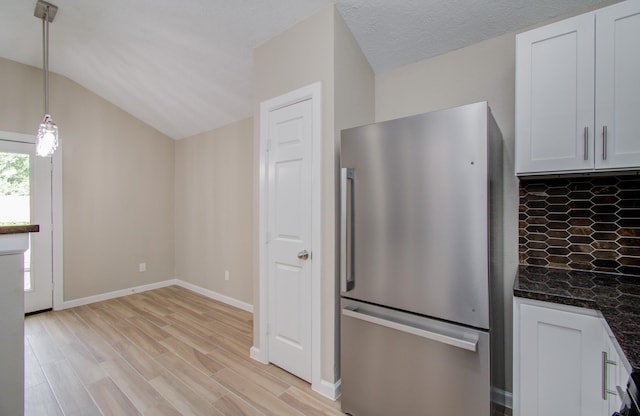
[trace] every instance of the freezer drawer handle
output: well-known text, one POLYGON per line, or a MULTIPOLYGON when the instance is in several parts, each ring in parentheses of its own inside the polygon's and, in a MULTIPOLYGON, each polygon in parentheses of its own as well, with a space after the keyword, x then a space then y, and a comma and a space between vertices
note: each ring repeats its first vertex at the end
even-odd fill
POLYGON ((430 331, 400 323, 391 321, 373 316, 353 310, 342 308, 343 315, 393 329, 418 336, 428 339, 446 344, 473 352, 477 351, 478 336, 468 335, 469 339, 462 339, 439 333, 430 331))
POLYGON ((341 199, 340 197, 341 211, 340 240, 340 266, 341 292, 347 292, 353 290, 355 283, 354 249, 353 245, 354 237, 353 199, 354 193, 354 168, 341 168, 341 199), (352 181, 351 193, 350 216, 348 212, 348 191, 347 186, 348 181, 352 181), (350 241, 348 241, 347 230, 350 234, 350 241))

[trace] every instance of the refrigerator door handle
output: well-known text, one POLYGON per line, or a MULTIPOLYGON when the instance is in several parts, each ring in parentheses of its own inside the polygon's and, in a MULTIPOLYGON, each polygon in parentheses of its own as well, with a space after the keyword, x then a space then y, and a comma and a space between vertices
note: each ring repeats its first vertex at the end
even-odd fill
POLYGON ((397 322, 384 319, 351 309, 343 308, 341 313, 346 316, 407 333, 456 347, 473 352, 477 352, 477 347, 479 336, 469 334, 465 335, 465 339, 423 329, 397 322))
POLYGON ((355 282, 354 278, 355 272, 354 264, 353 233, 354 228, 353 215, 354 173, 354 168, 341 168, 341 195, 340 202, 341 206, 340 247, 341 252, 340 259, 341 292, 347 292, 354 289, 355 282), (348 181, 351 181, 351 201, 348 201, 348 181), (348 241, 348 229, 350 232, 350 241, 348 241))

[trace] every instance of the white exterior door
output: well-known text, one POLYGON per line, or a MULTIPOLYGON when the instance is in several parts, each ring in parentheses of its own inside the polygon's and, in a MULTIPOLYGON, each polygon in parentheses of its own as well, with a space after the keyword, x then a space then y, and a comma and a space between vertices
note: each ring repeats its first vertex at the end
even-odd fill
POLYGON ((310 382, 312 372, 311 349, 311 224, 312 99, 308 99, 268 112, 268 203, 267 226, 268 308, 268 358, 270 362, 310 382))
POLYGON ((43 310, 52 308, 53 295, 52 264, 52 173, 51 158, 36 157, 33 137, 7 133, 0 135, 0 158, 2 158, 0 169, 0 179, 6 186, 0 187, 0 223, 24 223, 39 224, 40 232, 30 234, 29 248, 25 254, 24 294, 25 313, 43 310), (23 187, 16 186, 18 180, 25 182, 23 187), (21 172, 21 167, 26 167, 26 172, 21 172))

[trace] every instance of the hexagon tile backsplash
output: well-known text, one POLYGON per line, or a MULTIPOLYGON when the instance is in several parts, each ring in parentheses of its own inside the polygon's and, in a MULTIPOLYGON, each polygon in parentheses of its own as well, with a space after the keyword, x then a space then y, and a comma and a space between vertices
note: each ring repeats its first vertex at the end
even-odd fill
POLYGON ((606 177, 561 178, 543 179, 520 179, 519 227, 519 248, 520 264, 567 269, 588 270, 636 275, 640 276, 640 176, 636 175, 606 177))

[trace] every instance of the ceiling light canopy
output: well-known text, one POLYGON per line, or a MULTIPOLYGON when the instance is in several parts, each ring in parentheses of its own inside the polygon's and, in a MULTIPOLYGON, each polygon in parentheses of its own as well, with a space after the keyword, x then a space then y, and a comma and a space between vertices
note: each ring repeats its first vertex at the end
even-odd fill
POLYGON ((49 47, 49 23, 53 21, 59 7, 41 0, 38 1, 33 15, 43 20, 43 55, 44 99, 44 118, 38 129, 36 137, 36 152, 38 156, 47 157, 51 157, 58 146, 58 129, 49 113, 49 71, 48 67, 49 47))

